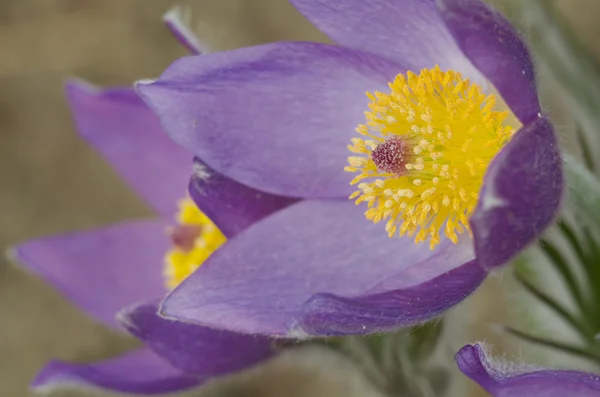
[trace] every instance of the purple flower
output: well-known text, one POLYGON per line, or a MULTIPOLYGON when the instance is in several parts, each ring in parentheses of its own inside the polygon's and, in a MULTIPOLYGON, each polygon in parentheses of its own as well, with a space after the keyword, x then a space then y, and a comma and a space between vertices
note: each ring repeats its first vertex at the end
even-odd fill
POLYGON ((512 365, 496 362, 486 355, 485 351, 480 344, 464 346, 456 355, 456 360, 461 371, 487 391, 492 397, 562 397, 566 396, 583 397, 595 397, 600 396, 600 376, 595 374, 577 371, 542 369, 512 365))
MULTIPOLYGON (((33 382, 34 388, 45 389, 72 384, 78 387, 100 388, 129 393, 149 394, 169 392, 198 385, 212 377, 237 371, 267 358, 272 354, 272 338, 246 335, 167 320, 157 315, 157 304, 169 289, 190 273, 225 240, 225 236, 187 199, 183 200, 192 166, 191 156, 183 149, 172 143, 162 131, 158 119, 129 87, 100 90, 82 82, 72 81, 66 89, 77 129, 81 136, 103 155, 132 188, 156 211, 157 218, 132 221, 91 230, 29 241, 15 247, 12 253, 19 263, 55 286, 75 304, 96 319, 108 326, 126 330, 144 342, 144 347, 122 356, 98 363, 76 364, 53 361, 42 370, 33 382), (173 225, 180 201, 178 225, 173 225)), ((253 196, 244 201, 247 212, 255 220, 268 213, 270 207, 253 196)), ((248 189, 224 183, 219 186, 237 195, 247 193, 248 189)), ((181 25, 172 13, 166 22, 180 32, 181 25)), ((193 42, 193 36, 185 32, 178 36, 193 42)), ((277 209, 278 202, 269 202, 277 209)))
POLYGON ((156 82, 139 82, 138 92, 160 118, 166 133, 197 156, 198 173, 191 180, 190 191, 198 206, 223 230, 241 232, 210 257, 204 265, 162 301, 161 315, 218 329, 281 337, 297 337, 380 332, 429 320, 470 295, 492 269, 507 262, 532 241, 551 223, 559 206, 563 185, 561 162, 552 125, 540 110, 531 60, 524 44, 507 20, 478 0, 374 0, 367 5, 358 0, 330 3, 313 0, 291 0, 294 5, 338 45, 298 42, 279 42, 208 55, 182 58, 170 66, 156 82), (223 181, 241 184, 258 192, 298 201, 253 224, 237 214, 245 200, 225 193, 218 200, 212 195, 223 181), (363 203, 357 207, 347 196, 363 203))
MULTIPOLYGON (((35 388, 47 388, 66 383, 74 383, 126 392, 146 394, 167 392, 197 385, 211 377, 239 370, 266 358, 271 354, 272 339, 245 335, 166 320, 157 315, 157 304, 173 284, 185 276, 167 254, 187 258, 205 254, 206 244, 218 238, 219 230, 207 230, 207 224, 200 222, 201 236, 191 236, 203 245, 185 250, 170 246, 184 243, 173 237, 187 225, 176 226, 170 237, 167 232, 177 208, 177 202, 185 192, 186 180, 191 168, 191 160, 184 150, 171 143, 161 130, 158 120, 130 88, 114 88, 101 91, 80 82, 70 82, 66 88, 77 128, 81 135, 109 161, 137 193, 155 209, 160 218, 132 221, 88 231, 28 241, 14 248, 13 253, 20 263, 55 286, 74 303, 96 319, 111 327, 121 326, 144 342, 145 347, 123 356, 103 362, 82 365, 54 362, 47 365, 32 383, 35 388), (176 273, 164 275, 166 261, 167 269, 176 273)), ((191 214, 192 220, 203 215, 184 204, 183 220, 191 214)))

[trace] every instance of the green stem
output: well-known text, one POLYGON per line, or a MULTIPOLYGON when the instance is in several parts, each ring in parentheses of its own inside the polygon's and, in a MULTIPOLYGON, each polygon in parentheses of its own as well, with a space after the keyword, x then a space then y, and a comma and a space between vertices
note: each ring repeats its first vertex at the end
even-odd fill
POLYGON ((594 164, 593 155, 591 151, 591 146, 588 144, 585 132, 582 130, 582 126, 578 125, 576 129, 576 133, 578 144, 581 149, 584 162, 585 166, 592 172, 595 170, 594 164))
POLYGON ((553 310, 568 323, 587 341, 592 341, 595 335, 595 333, 584 323, 583 323, 561 305, 548 295, 541 291, 535 286, 523 277, 519 272, 515 272, 515 277, 523 286, 526 290, 553 310))
POLYGON ((575 252, 577 256, 579 261, 584 265, 588 259, 583 248, 583 247, 579 241, 579 237, 576 234, 574 230, 564 219, 560 219, 557 223, 560 230, 563 234, 575 252))
MULTIPOLYGON (((575 276, 567 262, 558 250, 551 244, 546 241, 540 241, 540 247, 549 258, 566 283, 569 290, 581 310, 585 313, 587 306, 575 276)), ((523 278, 519 275, 517 276, 521 278, 523 278)))
POLYGON ((600 364, 600 354, 590 349, 586 349, 576 346, 569 345, 564 343, 544 338, 531 335, 510 327, 504 327, 505 331, 517 337, 526 341, 563 351, 573 355, 581 357, 592 361, 596 364, 600 364))

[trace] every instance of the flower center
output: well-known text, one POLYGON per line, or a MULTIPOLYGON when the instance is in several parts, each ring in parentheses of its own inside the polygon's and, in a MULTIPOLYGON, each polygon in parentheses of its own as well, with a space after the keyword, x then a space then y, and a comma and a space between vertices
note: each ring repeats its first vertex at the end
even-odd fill
POLYGON ((365 124, 357 126, 357 132, 366 138, 353 138, 349 150, 358 155, 349 157, 346 171, 358 173, 350 184, 358 184, 358 190, 349 197, 358 203, 367 202, 366 218, 376 223, 386 219, 386 230, 391 238, 396 234, 414 236, 416 243, 428 241, 432 250, 440 241, 440 231, 453 242, 458 243, 458 235, 466 231, 470 234, 469 218, 476 206, 484 175, 492 159, 513 136, 515 129, 506 122, 509 112, 496 110, 496 96, 483 94, 481 88, 454 71, 442 72, 438 66, 432 69, 424 69, 417 75, 409 71, 406 76, 400 73, 390 85, 390 94, 378 92, 367 94, 371 101, 365 124))
POLYGON ((408 154, 408 146, 406 141, 397 136, 393 136, 384 142, 379 144, 371 154, 371 159, 380 171, 390 173, 394 173, 399 175, 406 171, 405 167, 408 154))
POLYGON ((201 236, 202 232, 202 226, 198 225, 179 225, 168 230, 169 237, 171 238, 171 242, 173 246, 178 248, 183 251, 189 252, 194 248, 195 244, 197 238, 201 236))
POLYGON ((216 250, 225 242, 226 238, 213 222, 203 213, 197 207, 190 198, 184 198, 179 203, 179 211, 177 217, 178 225, 168 229, 167 233, 171 240, 173 248, 165 255, 165 263, 164 274, 167 288, 173 289, 192 273, 216 250))

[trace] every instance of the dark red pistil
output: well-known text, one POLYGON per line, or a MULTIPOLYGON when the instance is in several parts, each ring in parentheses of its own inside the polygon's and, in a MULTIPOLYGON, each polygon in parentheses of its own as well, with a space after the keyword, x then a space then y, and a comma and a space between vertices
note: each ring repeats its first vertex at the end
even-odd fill
POLYGON ((405 140, 395 136, 390 138, 376 147, 371 154, 371 158, 380 171, 388 173, 393 173, 400 174, 406 171, 405 167, 407 158, 408 146, 405 140))
POLYGON ((174 227, 169 230, 169 236, 173 245, 174 246, 184 251, 191 251, 194 247, 195 241, 200 235, 202 231, 202 227, 198 225, 181 225, 174 227))

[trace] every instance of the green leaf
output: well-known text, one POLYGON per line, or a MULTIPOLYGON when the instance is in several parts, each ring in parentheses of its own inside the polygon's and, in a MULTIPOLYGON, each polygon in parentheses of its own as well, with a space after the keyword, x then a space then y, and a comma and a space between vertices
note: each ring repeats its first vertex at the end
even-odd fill
POLYGON ((600 225, 600 182, 584 165, 568 154, 564 154, 564 169, 568 190, 565 203, 566 209, 576 216, 578 222, 581 222, 597 230, 600 225))
MULTIPOLYGON (((583 312, 585 312, 587 305, 582 293, 581 288, 574 273, 571 265, 567 261, 564 256, 553 244, 548 241, 543 240, 539 242, 540 248, 555 267, 565 282, 571 294, 583 312)), ((522 281, 523 279, 520 274, 517 274, 517 280, 522 281)))
POLYGON ((597 350, 584 347, 576 346, 566 343, 529 334, 510 327, 505 327, 504 330, 510 334, 523 340, 567 353, 589 360, 597 364, 600 364, 600 354, 597 350))
POLYGON ((568 189, 564 205, 565 215, 571 215, 575 222, 569 222, 565 219, 559 222, 559 229, 569 244, 586 275, 585 279, 588 284, 591 294, 588 307, 582 307, 589 323, 596 328, 600 327, 600 247, 598 243, 598 234, 600 230, 600 181, 582 164, 570 156, 564 154, 565 166, 565 176, 567 181, 568 189))
POLYGON ((550 295, 542 291, 516 270, 515 275, 516 280, 531 294, 550 308, 572 327, 573 329, 577 331, 584 340, 588 341, 593 340, 595 333, 588 325, 588 324, 573 314, 560 303, 557 301, 550 295))

